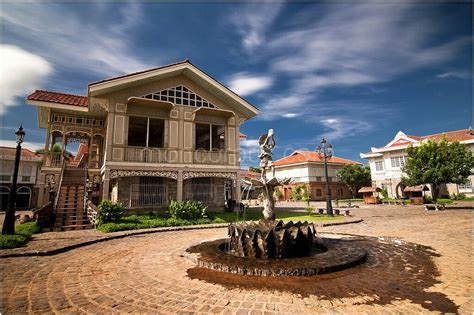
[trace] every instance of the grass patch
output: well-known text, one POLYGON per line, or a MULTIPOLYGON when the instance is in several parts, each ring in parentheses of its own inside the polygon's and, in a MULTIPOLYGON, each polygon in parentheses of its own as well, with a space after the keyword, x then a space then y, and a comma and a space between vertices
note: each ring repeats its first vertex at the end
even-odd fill
POLYGON ((382 202, 403 202, 405 204, 410 204, 411 202, 411 200, 409 199, 402 199, 388 198, 384 198, 383 200, 382 198, 382 202))
MULTIPOLYGON (((277 220, 282 220, 286 222, 291 221, 326 221, 342 219, 344 216, 332 216, 316 214, 308 215, 307 213, 303 213, 284 211, 277 211, 276 216, 277 220)), ((262 219, 262 214, 260 210, 249 210, 243 213, 213 213, 209 214, 215 219, 219 219, 227 223, 243 221, 256 221, 262 219)))
POLYGON ((347 201, 356 202, 362 202, 365 200, 362 198, 356 198, 352 199, 341 199, 337 201, 340 202, 349 202, 347 201))
POLYGON ((22 224, 15 226, 15 234, 11 235, 0 235, 0 248, 5 249, 14 248, 18 247, 23 246, 30 240, 32 235, 41 231, 40 226, 35 222, 30 222, 22 224))
MULTIPOLYGON (((115 222, 103 223, 96 228, 101 232, 108 233, 129 230, 134 230, 150 228, 163 227, 181 226, 203 224, 207 224, 228 223, 241 221, 260 220, 262 215, 260 210, 251 210, 244 213, 208 213, 206 218, 195 220, 190 220, 167 218, 155 215, 132 215, 123 217, 115 222)), ((307 215, 306 213, 286 212, 277 212, 277 218, 286 221, 325 221, 338 220, 343 218, 343 216, 332 216, 316 214, 312 215, 307 215)))

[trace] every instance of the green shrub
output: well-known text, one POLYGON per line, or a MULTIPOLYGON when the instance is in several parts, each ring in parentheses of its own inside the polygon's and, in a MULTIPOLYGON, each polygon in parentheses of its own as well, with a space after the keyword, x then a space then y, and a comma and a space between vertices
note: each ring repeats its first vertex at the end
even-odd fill
POLYGON ((388 192, 387 188, 383 188, 385 189, 382 189, 381 194, 384 199, 388 199, 388 192))
POLYGON ((41 231, 41 227, 35 222, 28 222, 26 223, 17 225, 15 228, 15 234, 22 235, 28 238, 30 238, 33 234, 38 233, 41 231))
POLYGON ((315 208, 313 207, 306 207, 304 210, 306 214, 307 215, 309 216, 313 214, 315 210, 315 208))
POLYGON ((279 201, 283 199, 283 194, 279 188, 276 188, 274 192, 275 197, 277 201, 279 201))
POLYGON ((125 209, 122 203, 119 202, 115 203, 109 200, 102 200, 98 207, 97 220, 98 224, 100 225, 105 223, 112 222, 116 221, 122 217, 125 209))
POLYGON ((28 238, 24 235, 18 234, 10 235, 6 235, 2 234, 1 236, 0 234, 0 248, 5 249, 19 247, 24 245, 28 242, 28 238))
POLYGON ((433 203, 433 200, 431 196, 424 196, 424 202, 425 204, 429 204, 433 203))
POLYGON ((466 199, 466 195, 463 193, 457 193, 459 194, 453 193, 450 197, 450 199, 455 200, 462 200, 466 199))
POLYGON ((200 201, 189 200, 187 201, 171 201, 171 202, 168 208, 168 212, 171 218, 175 219, 194 220, 205 218, 207 206, 206 208, 200 201))

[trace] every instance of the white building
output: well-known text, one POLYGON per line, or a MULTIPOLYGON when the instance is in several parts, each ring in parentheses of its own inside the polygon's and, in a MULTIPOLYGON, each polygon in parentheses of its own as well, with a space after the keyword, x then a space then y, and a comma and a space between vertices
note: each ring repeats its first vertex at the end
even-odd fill
MULTIPOLYGON (((424 140, 430 139, 438 141, 445 137, 449 142, 458 141, 468 146, 474 153, 474 135, 471 129, 453 131, 425 136, 417 136, 407 135, 401 131, 397 133, 393 140, 383 147, 379 148, 372 147, 370 153, 361 153, 360 156, 368 160, 370 167, 373 184, 383 189, 386 188, 390 197, 395 198, 401 198, 406 196, 403 191, 404 187, 400 182, 402 175, 402 169, 406 160, 406 149, 409 145, 418 146, 424 140)), ((463 193, 467 195, 473 195, 472 184, 474 180, 474 176, 471 175, 467 184, 463 185, 448 184, 440 189, 440 197, 448 196, 454 193, 463 193)))
MULTIPOLYGON (((16 191, 17 191, 15 208, 20 209, 30 209, 36 205, 36 193, 37 189, 36 185, 37 175, 41 164, 42 158, 30 150, 25 148, 22 148, 21 152, 16 191)), ((0 147, 0 200, 1 210, 6 210, 8 201, 8 197, 10 193, 14 168, 14 163, 16 151, 16 147, 0 147)))

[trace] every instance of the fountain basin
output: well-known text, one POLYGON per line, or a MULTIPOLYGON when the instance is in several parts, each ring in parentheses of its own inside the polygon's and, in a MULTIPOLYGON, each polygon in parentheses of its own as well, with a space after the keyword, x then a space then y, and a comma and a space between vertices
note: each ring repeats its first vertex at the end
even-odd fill
POLYGON ((185 251, 185 257, 191 260, 199 267, 225 272, 243 275, 280 277, 281 276, 309 276, 339 271, 356 266, 365 262, 367 258, 367 251, 347 240, 323 238, 320 241, 321 246, 324 246, 325 250, 316 249, 311 251, 307 256, 299 257, 276 259, 258 259, 246 257, 240 257, 233 255, 226 251, 229 240, 225 239, 204 242, 190 247, 185 251))

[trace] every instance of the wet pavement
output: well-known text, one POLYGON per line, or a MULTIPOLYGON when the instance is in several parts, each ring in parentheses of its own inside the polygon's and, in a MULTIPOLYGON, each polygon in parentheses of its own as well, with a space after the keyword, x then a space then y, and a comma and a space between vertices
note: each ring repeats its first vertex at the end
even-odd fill
POLYGON ((112 313, 201 312, 250 314, 275 313, 314 313, 353 312, 382 313, 447 312, 472 313, 472 244, 473 210, 424 211, 422 207, 408 206, 363 206, 352 210, 353 214, 364 219, 363 223, 319 228, 322 236, 353 238, 368 248, 369 256, 367 263, 344 271, 305 278, 255 278, 200 269, 182 255, 187 248, 201 240, 212 240, 225 237, 226 228, 201 230, 173 231, 127 237, 90 245, 52 256, 39 257, 2 258, 0 269, 2 278, 0 311, 4 313, 47 312, 112 313), (380 240, 379 236, 391 237, 380 240))

